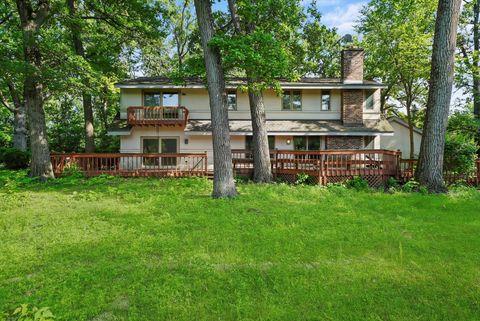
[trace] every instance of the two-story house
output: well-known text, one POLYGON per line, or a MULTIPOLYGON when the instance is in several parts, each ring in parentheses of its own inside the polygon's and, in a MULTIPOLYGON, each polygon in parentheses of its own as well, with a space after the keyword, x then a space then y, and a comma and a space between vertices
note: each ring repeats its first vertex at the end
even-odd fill
MULTIPOLYGON (((264 95, 267 127, 271 149, 290 150, 358 149, 377 149, 381 147, 382 136, 393 136, 393 128, 380 114, 380 92, 384 85, 374 81, 364 79, 364 50, 356 48, 342 50, 342 77, 337 79, 304 78, 296 82, 281 82, 284 95, 278 95, 272 90, 265 90, 264 95)), ((213 163, 211 127, 208 92, 204 83, 199 79, 187 79, 184 85, 175 85, 167 77, 143 77, 115 84, 121 91, 120 117, 109 131, 110 135, 119 135, 121 142, 120 153, 177 153, 208 152, 209 163, 213 163)), ((232 149, 251 149, 252 131, 249 107, 248 94, 237 89, 245 81, 241 79, 230 79, 227 84, 231 142, 232 149)))

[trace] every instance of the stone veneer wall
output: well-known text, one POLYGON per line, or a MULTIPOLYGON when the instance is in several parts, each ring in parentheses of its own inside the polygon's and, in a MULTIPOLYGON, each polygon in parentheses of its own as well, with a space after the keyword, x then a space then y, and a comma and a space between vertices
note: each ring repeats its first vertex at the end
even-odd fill
POLYGON ((361 136, 329 136, 327 137, 326 138, 326 149, 332 150, 351 149, 363 149, 364 147, 364 138, 361 136))
POLYGON ((359 126, 363 125, 363 102, 364 96, 362 90, 353 90, 349 89, 347 90, 343 90, 342 95, 342 120, 344 125, 349 126, 359 126))

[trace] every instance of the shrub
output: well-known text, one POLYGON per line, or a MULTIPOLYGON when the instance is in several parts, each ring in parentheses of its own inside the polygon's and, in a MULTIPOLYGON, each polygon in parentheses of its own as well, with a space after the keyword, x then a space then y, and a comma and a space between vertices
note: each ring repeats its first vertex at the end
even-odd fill
POLYGON ((3 315, 5 316, 0 316, 0 321, 54 321, 55 317, 54 316, 48 307, 40 308, 35 307, 31 307, 27 304, 23 304, 12 312, 14 313, 3 315))
POLYGON ((346 181, 345 185, 346 185, 347 188, 352 188, 358 190, 364 190, 369 188, 369 186, 368 181, 363 178, 359 176, 357 176, 350 180, 346 181))
POLYGON ((387 183, 387 188, 393 188, 395 189, 399 187, 399 183, 397 179, 394 177, 389 177, 386 183, 387 183))
POLYGON ((304 173, 298 173, 296 177, 295 185, 303 185, 308 184, 310 180, 310 176, 308 174, 304 173))
POLYGON ((413 180, 410 180, 406 183, 403 185, 402 190, 406 192, 410 192, 417 191, 420 185, 418 182, 412 179, 413 180))
POLYGON ((447 171, 457 173, 468 173, 472 172, 475 168, 475 160, 477 157, 477 153, 478 147, 475 142, 474 139, 462 134, 447 134, 446 139, 445 145, 444 168, 447 171))
POLYGON ((65 167, 63 173, 62 172, 62 177, 81 178, 85 177, 84 176, 82 169, 76 164, 72 164, 70 165, 65 167))
POLYGON ((8 149, 4 149, 1 153, 1 160, 5 165, 6 168, 11 169, 23 169, 28 167, 30 160, 30 156, 29 152, 18 150, 20 149, 12 148, 6 148, 8 149))

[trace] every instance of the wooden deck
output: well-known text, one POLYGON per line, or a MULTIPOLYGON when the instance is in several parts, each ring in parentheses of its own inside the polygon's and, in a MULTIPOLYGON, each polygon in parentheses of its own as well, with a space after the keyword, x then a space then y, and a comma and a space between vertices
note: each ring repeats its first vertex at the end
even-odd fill
MULTIPOLYGON (((404 183, 413 178, 415 173, 416 160, 401 159, 401 153, 397 151, 383 150, 340 150, 300 151, 270 150, 272 172, 276 180, 294 183, 299 174, 307 174, 313 182, 323 185, 330 183, 341 182, 359 176, 365 178, 371 186, 383 186, 391 176, 404 183)), ((54 171, 56 176, 60 176, 66 172, 74 170, 82 172, 86 176, 95 176, 103 174, 126 177, 187 177, 194 176, 213 177, 213 169, 209 167, 206 153, 148 154, 139 153, 85 154, 77 154, 52 154, 51 158, 54 171)), ((252 152, 247 150, 232 150, 232 158, 234 173, 238 176, 252 176, 254 167, 252 152)), ((480 158, 476 163, 476 171, 471 173, 445 173, 445 179, 448 185, 460 181, 471 186, 480 186, 480 158)))

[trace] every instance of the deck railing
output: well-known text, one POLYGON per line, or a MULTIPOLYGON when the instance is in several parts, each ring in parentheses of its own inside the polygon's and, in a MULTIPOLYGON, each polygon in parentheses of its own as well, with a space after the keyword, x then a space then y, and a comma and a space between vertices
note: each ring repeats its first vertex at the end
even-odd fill
POLYGON ((127 108, 127 118, 128 124, 138 126, 187 126, 189 112, 187 108, 182 106, 146 106, 134 107, 132 106, 127 108))
MULTIPOLYGON (((288 181, 295 181, 298 174, 302 173, 316 178, 319 184, 325 184, 331 182, 337 182, 358 176, 364 177, 373 185, 378 185, 385 182, 389 177, 398 175, 398 165, 400 153, 396 151, 382 150, 336 150, 302 151, 271 150, 270 153, 272 172, 275 177, 281 179, 288 181)), ((248 150, 232 150, 233 165, 235 172, 239 174, 247 174, 253 171, 253 161, 252 152, 248 150)))
MULTIPOLYGON (((307 174, 313 181, 323 185, 329 183, 341 182, 359 176, 364 178, 373 186, 380 186, 385 184, 389 177, 394 177, 404 183, 415 176, 416 160, 402 159, 400 151, 380 150, 340 150, 298 151, 270 150, 272 173, 276 179, 294 183, 297 179, 298 174, 307 174)), ((150 154, 136 153, 93 154, 52 154, 51 159, 55 175, 59 176, 70 170, 77 170, 88 176, 94 176, 104 174, 127 177, 134 176, 170 177, 211 176, 213 170, 208 167, 207 153, 150 154)), ((254 166, 252 151, 248 150, 232 150, 232 157, 234 172, 238 175, 249 175, 253 173, 254 166)), ((460 182, 473 186, 480 186, 480 158, 476 162, 476 170, 469 173, 444 172, 444 177, 447 184, 460 182)))
MULTIPOLYGON (((275 178, 295 183, 298 174, 307 174, 320 184, 339 182, 358 176, 365 178, 372 186, 384 185, 389 177, 393 177, 402 182, 406 182, 414 178, 417 159, 401 159, 400 151, 380 150, 332 150, 310 151, 294 151, 270 150, 272 172, 275 178)), ((235 173, 239 175, 249 175, 253 173, 254 164, 252 150, 232 150, 233 165, 235 173)), ((473 186, 480 186, 480 158, 476 163, 476 171, 469 173, 457 173, 450 171, 445 171, 444 178, 447 184, 452 184, 456 182, 461 182, 473 186)))
POLYGON ((67 170, 73 169, 80 171, 86 176, 96 176, 102 174, 127 177, 132 176, 174 177, 197 176, 207 176, 208 161, 206 153, 192 153, 188 154, 184 153, 172 154, 141 154, 123 153, 101 154, 93 153, 91 154, 51 154, 51 160, 55 175, 60 176, 67 170))

